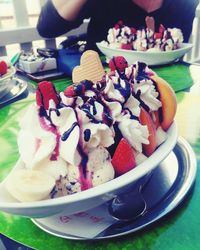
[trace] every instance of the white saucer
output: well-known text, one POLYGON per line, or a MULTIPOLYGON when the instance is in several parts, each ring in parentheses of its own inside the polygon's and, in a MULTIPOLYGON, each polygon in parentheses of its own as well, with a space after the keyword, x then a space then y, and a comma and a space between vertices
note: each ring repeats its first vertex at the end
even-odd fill
POLYGON ((13 77, 16 72, 15 67, 11 66, 13 67, 8 68, 8 69, 7 73, 0 77, 0 98, 1 98, 7 94, 10 90, 12 87, 11 81, 13 77))
POLYGON ((20 79, 19 79, 14 78, 10 79, 6 89, 5 92, 1 93, 0 94, 0 108, 13 101, 17 98, 23 93, 27 90, 28 84, 24 81, 20 79))
POLYGON ((1 84, 1 83, 7 79, 12 77, 16 72, 16 70, 14 66, 10 66, 12 67, 8 68, 7 73, 0 77, 0 86, 1 84))

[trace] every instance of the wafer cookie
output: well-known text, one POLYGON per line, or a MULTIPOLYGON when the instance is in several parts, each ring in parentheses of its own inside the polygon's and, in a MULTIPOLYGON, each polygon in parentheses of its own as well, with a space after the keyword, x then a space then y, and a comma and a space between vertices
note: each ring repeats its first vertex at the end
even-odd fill
POLYGON ((75 67, 73 70, 72 75, 72 79, 74 83, 78 83, 84 80, 89 80, 95 83, 101 80, 105 73, 103 66, 99 57, 98 53, 92 50, 86 50, 81 57, 80 61, 80 65, 75 67))

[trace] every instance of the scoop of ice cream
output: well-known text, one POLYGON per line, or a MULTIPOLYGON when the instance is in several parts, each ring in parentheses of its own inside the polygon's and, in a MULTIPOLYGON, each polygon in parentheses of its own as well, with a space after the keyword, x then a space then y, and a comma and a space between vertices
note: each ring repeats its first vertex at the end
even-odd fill
POLYGON ((109 77, 106 77, 107 83, 105 90, 104 88, 104 92, 108 97, 109 99, 116 100, 120 102, 124 102, 124 97, 122 96, 117 88, 115 88, 115 86, 118 82, 118 81, 122 82, 123 80, 118 78, 117 76, 113 76, 109 77))
POLYGON ((155 86, 153 83, 153 81, 144 79, 145 80, 140 81, 139 85, 138 83, 135 83, 134 86, 134 90, 135 92, 145 104, 151 111, 159 110, 157 109, 162 106, 162 105, 159 99, 158 98, 159 94, 156 90, 155 86))
POLYGON ((103 92, 106 95, 108 99, 118 101, 121 103, 124 103, 129 97, 131 93, 130 83, 124 79, 120 78, 120 77, 116 71, 116 75, 108 77, 106 77, 106 86, 103 92))
MULTIPOLYGON (((91 187, 94 187, 104 183, 114 178, 114 169, 111 163, 111 159, 109 153, 104 147, 100 146, 93 149, 91 150, 88 155, 87 172, 87 181, 91 187)), ((83 187, 81 182, 83 177, 80 174, 80 170, 78 166, 70 165, 69 164, 67 170, 68 172, 66 176, 61 176, 59 180, 58 179, 54 188, 51 193, 51 198, 59 197, 79 192, 81 191, 83 187)))
POLYGON ((108 30, 108 34, 107 39, 109 43, 114 43, 118 42, 117 39, 118 36, 120 32, 120 29, 111 28, 108 30))
POLYGON ((136 62, 137 63, 133 66, 128 67, 125 72, 126 76, 133 85, 132 88, 136 98, 133 99, 133 95, 132 97, 131 95, 126 105, 128 107, 127 105, 129 105, 131 99, 132 106, 135 107, 132 111, 137 116, 138 116, 139 110, 139 106, 138 99, 144 103, 148 108, 149 110, 153 111, 158 110, 161 106, 162 105, 158 97, 159 97, 159 93, 156 89, 154 82, 150 79, 148 75, 150 71, 146 64, 142 63, 136 62), (134 105, 132 104, 135 103, 134 105))
POLYGON ((88 164, 88 171, 92 172, 91 173, 92 184, 93 186, 97 186, 108 181, 113 179, 114 177, 114 169, 111 163, 111 159, 109 154, 107 150, 105 148, 101 147, 97 147, 97 148, 90 152, 88 156, 89 157, 88 164))
POLYGON ((182 29, 174 28, 168 28, 168 30, 170 33, 173 39, 174 43, 182 43, 183 41, 183 34, 181 30, 182 29))
POLYGON ((64 107, 60 109, 58 113, 57 110, 52 110, 50 114, 50 118, 52 122, 52 124, 56 126, 56 130, 57 132, 60 136, 58 144, 59 144, 59 153, 62 158, 69 163, 73 165, 78 165, 80 162, 80 158, 77 149, 78 141, 79 143, 80 130, 78 122, 75 111, 70 107, 64 107))
POLYGON ((141 29, 143 30, 138 30, 137 33, 137 37, 135 41, 133 42, 133 46, 134 50, 141 51, 146 51, 148 47, 148 43, 146 35, 145 29, 141 29))
MULTIPOLYGON (((35 105, 31 105, 28 109, 21 121, 20 123, 21 127, 21 129, 18 136, 18 144, 19 152, 23 161, 25 162, 27 168, 33 168, 34 165, 38 164, 38 163, 46 158, 50 158, 50 156, 54 149, 56 145, 56 137, 54 134, 47 130, 45 130, 41 127, 39 119, 37 107, 35 105), (23 143, 26 142, 28 143, 23 143)), ((49 123, 47 120, 47 125, 48 127, 49 123)))
POLYGON ((128 99, 124 105, 124 108, 129 111, 131 115, 138 117, 139 117, 140 111, 139 102, 135 97, 131 95, 128 99))
POLYGON ((135 150, 141 153, 142 151, 142 144, 149 144, 148 138, 149 134, 147 126, 144 126, 140 124, 138 120, 132 119, 130 119, 129 115, 126 115, 121 117, 121 121, 119 123, 119 128, 122 134, 128 141, 132 146, 135 150))

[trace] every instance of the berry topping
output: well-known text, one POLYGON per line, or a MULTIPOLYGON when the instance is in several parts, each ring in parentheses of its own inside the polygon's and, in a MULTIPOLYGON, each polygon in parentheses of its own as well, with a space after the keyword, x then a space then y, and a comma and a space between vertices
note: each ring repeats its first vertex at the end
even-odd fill
POLYGON ((162 37, 162 33, 155 33, 154 35, 154 39, 161 39, 162 37))
POLYGON ((118 70, 121 72, 124 72, 127 67, 128 67, 128 63, 124 57, 122 56, 114 56, 109 62, 109 67, 111 71, 118 70))
POLYGON ((67 87, 64 92, 64 95, 68 97, 71 97, 84 95, 85 91, 87 90, 91 90, 93 85, 93 82, 88 80, 85 80, 76 85, 72 85, 67 87))
POLYGON ((47 81, 44 81, 39 83, 36 92, 36 101, 38 106, 45 106, 43 107, 47 110, 49 107, 49 101, 52 100, 54 101, 56 105, 59 103, 59 98, 57 93, 55 89, 53 84, 52 83, 47 81))
POLYGON ((133 150, 131 146, 125 138, 122 138, 119 143, 115 151, 114 155, 112 159, 112 164, 115 170, 116 174, 117 175, 121 175, 127 172, 135 167, 136 165, 134 154, 133 150))
POLYGON ((115 24, 114 28, 117 29, 119 29, 121 27, 117 24, 115 24))
POLYGON ((115 24, 114 28, 117 29, 119 29, 123 27, 124 25, 122 20, 120 20, 115 24))
POLYGON ((72 97, 76 96, 76 94, 75 89, 73 85, 69 86, 64 90, 64 95, 68 97, 72 97))
POLYGON ((1 60, 0 61, 0 76, 6 74, 7 72, 8 67, 5 61, 1 60))
POLYGON ((137 30, 133 27, 129 28, 131 29, 131 33, 134 34, 138 33, 137 32, 137 30))
POLYGON ((128 43, 129 44, 122 43, 121 45, 121 49, 130 50, 132 50, 132 44, 128 43))

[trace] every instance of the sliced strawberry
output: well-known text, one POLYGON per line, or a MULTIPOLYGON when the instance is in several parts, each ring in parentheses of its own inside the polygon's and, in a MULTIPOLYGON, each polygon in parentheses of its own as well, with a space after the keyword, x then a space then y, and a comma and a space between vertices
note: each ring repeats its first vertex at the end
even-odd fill
POLYGON ((132 50, 132 44, 128 43, 129 44, 122 43, 121 45, 121 49, 130 50, 132 50))
POLYGON ((117 30, 117 29, 121 29, 120 28, 119 24, 115 24, 114 28, 117 30))
POLYGON ((155 33, 154 35, 154 39, 161 39, 162 37, 162 33, 155 33))
POLYGON ((44 81, 39 83, 36 91, 36 101, 38 106, 45 106, 43 107, 47 110, 49 107, 49 101, 52 100, 54 101, 56 105, 59 103, 59 97, 55 89, 53 84, 52 83, 47 81, 44 81))
POLYGON ((118 70, 121 72, 124 72, 127 67, 128 67, 128 63, 124 57, 122 56, 114 56, 109 62, 109 67, 111 71, 118 70))
POLYGON ((137 30, 133 27, 129 28, 131 29, 131 33, 134 34, 138 33, 137 32, 137 30))
POLYGON ((144 144, 143 146, 144 154, 148 156, 149 156, 153 153, 156 148, 156 128, 154 123, 150 115, 145 109, 141 108, 140 116, 139 119, 141 124, 143 125, 147 125, 149 133, 149 138, 148 136, 149 144, 144 144))
POLYGON ((8 69, 7 63, 5 61, 1 60, 0 63, 0 76, 6 74, 8 69))
POLYGON ((135 159, 132 147, 131 146, 125 138, 122 138, 119 143, 115 151, 114 155, 112 159, 112 164, 115 170, 116 175, 121 175, 127 172, 135 167, 136 165, 135 159))
POLYGON ((68 97, 72 97, 76 96, 76 92, 75 91, 74 86, 70 85, 72 86, 68 86, 64 91, 64 95, 68 97))

